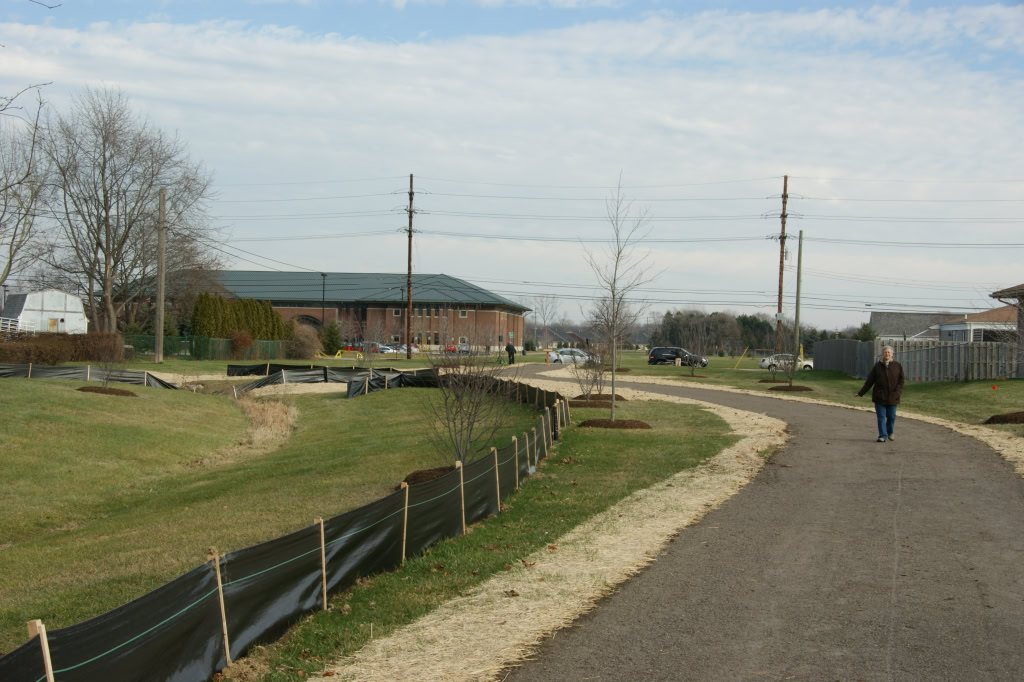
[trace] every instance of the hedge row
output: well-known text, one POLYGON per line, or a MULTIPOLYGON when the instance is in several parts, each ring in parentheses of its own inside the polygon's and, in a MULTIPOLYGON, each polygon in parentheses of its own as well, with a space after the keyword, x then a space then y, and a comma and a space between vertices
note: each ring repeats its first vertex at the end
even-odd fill
POLYGON ((267 340, 281 340, 288 337, 287 329, 279 313, 273 310, 269 301, 258 301, 251 299, 227 299, 213 294, 201 293, 194 306, 190 329, 193 335, 214 338, 230 338, 234 332, 247 332, 252 339, 267 340))
POLYGON ((124 340, 119 334, 94 333, 84 334, 47 333, 35 336, 25 335, 0 344, 0 363, 57 365, 66 362, 84 362, 111 363, 122 362, 124 355, 124 340))

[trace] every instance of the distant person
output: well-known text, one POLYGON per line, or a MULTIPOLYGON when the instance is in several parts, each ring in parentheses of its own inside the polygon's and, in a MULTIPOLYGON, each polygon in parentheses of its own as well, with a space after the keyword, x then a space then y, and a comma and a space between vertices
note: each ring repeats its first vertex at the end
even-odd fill
POLYGON ((514 345, 510 342, 506 345, 505 349, 508 355, 508 364, 513 365, 516 352, 514 345))
POLYGON ((861 398, 873 385, 872 400, 875 406, 878 430, 877 442, 883 443, 889 440, 894 440, 894 426, 897 405, 899 404, 905 380, 903 369, 901 365, 893 359, 894 352, 892 346, 885 346, 882 351, 882 358, 875 365, 869 373, 863 387, 855 395, 861 398))

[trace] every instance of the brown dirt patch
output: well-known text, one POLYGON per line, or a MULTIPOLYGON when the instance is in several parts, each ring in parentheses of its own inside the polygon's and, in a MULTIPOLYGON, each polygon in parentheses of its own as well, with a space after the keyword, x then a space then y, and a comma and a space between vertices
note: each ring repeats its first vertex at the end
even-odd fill
MULTIPOLYGON (((611 401, 611 394, 591 394, 589 399, 593 401, 611 401)), ((628 401, 627 399, 618 394, 615 395, 616 402, 628 401)), ((586 396, 582 395, 578 395, 570 400, 587 400, 586 396)))
POLYGON ((686 378, 707 378, 706 375, 694 375, 684 374, 680 376, 685 379, 686 378))
POLYGON ((1023 411, 990 416, 983 424, 1024 424, 1024 411, 1023 411))
POLYGON ((811 387, 799 385, 791 385, 793 386, 788 385, 772 386, 769 390, 777 391, 800 392, 810 391, 814 390, 811 387))
POLYGON ((581 422, 580 426, 585 427, 600 428, 623 429, 653 429, 648 423, 638 420, 617 420, 613 421, 608 419, 592 419, 581 422))
POLYGON ((788 380, 772 379, 761 379, 758 383, 769 383, 780 384, 784 383, 788 384, 788 380))
POLYGON ((78 391, 90 393, 95 393, 108 395, 131 397, 139 397, 134 392, 122 389, 98 386, 85 386, 77 389, 78 391))
MULTIPOLYGON (((619 368, 615 370, 616 375, 617 374, 622 373, 627 373, 631 372, 631 368, 619 368)), ((610 372, 612 368, 610 366, 606 366, 606 370, 610 372)))
MULTIPOLYGON (((409 474, 403 481, 409 485, 412 485, 427 482, 438 478, 454 470, 455 466, 446 466, 437 468, 420 470, 415 471, 409 474)), ((398 485, 394 490, 399 490, 402 486, 398 485)))

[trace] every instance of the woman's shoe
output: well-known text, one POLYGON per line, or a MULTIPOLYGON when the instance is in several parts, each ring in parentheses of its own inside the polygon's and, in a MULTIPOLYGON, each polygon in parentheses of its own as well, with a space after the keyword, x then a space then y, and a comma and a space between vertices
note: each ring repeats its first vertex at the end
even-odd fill
POLYGON ((882 437, 879 437, 876 442, 883 443, 887 442, 886 441, 886 439, 882 437))

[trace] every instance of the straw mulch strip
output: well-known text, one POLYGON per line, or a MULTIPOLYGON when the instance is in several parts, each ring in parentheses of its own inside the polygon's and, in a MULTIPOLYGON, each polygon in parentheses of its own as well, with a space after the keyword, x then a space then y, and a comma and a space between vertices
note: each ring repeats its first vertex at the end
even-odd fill
POLYGON ((780 385, 778 386, 774 386, 768 389, 774 391, 803 392, 810 391, 814 390, 811 387, 799 385, 780 385))
POLYGON ((984 424, 1024 424, 1024 411, 998 415, 994 415, 985 420, 984 424))
MULTIPOLYGON (((332 680, 391 680, 407 678, 412 670, 418 679, 445 680, 493 680, 508 666, 527 660, 544 639, 594 607, 594 603, 655 559, 667 542, 683 528, 696 522, 738 491, 757 474, 766 460, 759 454, 785 443, 784 423, 765 416, 680 398, 657 396, 659 400, 702 405, 725 419, 742 440, 701 465, 645 490, 638 491, 525 559, 524 563, 500 573, 465 596, 446 603, 428 615, 387 637, 372 641, 353 656, 328 669, 332 680)), ((630 390, 633 398, 651 399, 652 395, 630 390)))
POLYGON ((583 427, 615 429, 651 429, 652 427, 645 422, 638 420, 629 420, 591 419, 583 421, 579 425, 583 427))
POLYGON ((77 389, 79 391, 89 393, 93 393, 116 396, 133 397, 138 397, 138 395, 131 391, 109 387, 95 386, 85 386, 77 389))

